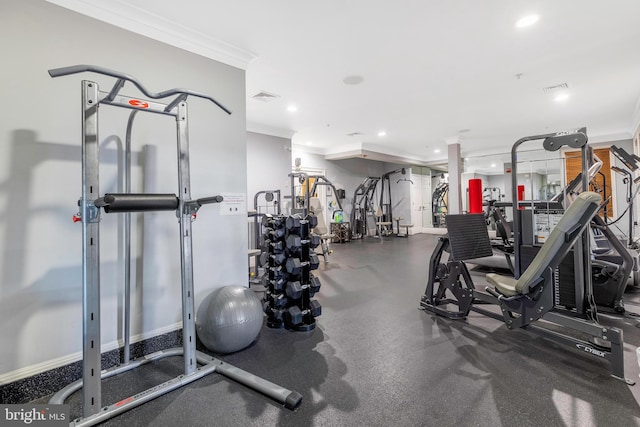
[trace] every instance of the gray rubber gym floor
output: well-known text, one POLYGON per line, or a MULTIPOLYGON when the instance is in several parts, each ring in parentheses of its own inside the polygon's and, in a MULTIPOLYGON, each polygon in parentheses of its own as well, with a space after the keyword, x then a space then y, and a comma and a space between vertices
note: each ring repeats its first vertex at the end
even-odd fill
MULTIPOLYGON (((465 321, 439 318, 418 308, 426 283, 428 261, 438 236, 416 235, 409 238, 368 239, 335 245, 329 264, 321 265, 317 273, 323 286, 317 297, 324 309, 315 332, 303 333, 264 328, 256 342, 245 351, 220 357, 225 361, 302 394, 303 402, 298 411, 290 411, 266 397, 217 374, 211 375, 106 422, 107 426, 246 426, 250 425, 325 426, 619 426, 640 425, 640 384, 631 387, 609 376, 608 364, 524 331, 511 331, 498 321, 475 314, 465 321)), ((158 362, 104 382, 103 403, 110 403, 180 374, 183 365, 180 358, 158 362)), ((639 371, 635 351, 640 344, 640 331, 634 319, 605 319, 624 328, 626 377, 638 380, 639 371)), ((627 308, 640 313, 640 296, 626 295, 627 308)), ((79 416, 80 395, 76 393, 70 400, 73 416, 79 416)), ((476 285, 484 284, 481 274, 473 273, 476 285)))

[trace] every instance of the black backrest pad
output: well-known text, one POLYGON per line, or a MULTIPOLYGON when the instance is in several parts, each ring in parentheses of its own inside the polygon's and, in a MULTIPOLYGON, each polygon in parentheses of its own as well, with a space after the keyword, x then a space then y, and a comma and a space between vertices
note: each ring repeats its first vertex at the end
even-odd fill
POLYGON ((487 228, 487 225, 483 214, 451 214, 446 216, 446 221, 452 258, 457 261, 462 261, 477 258, 491 256, 493 254, 487 228))
POLYGON ((574 200, 552 231, 542 247, 529 266, 518 280, 516 284, 516 291, 521 294, 529 294, 530 288, 543 274, 548 267, 555 269, 566 255, 599 209, 602 199, 599 194, 592 192, 583 192, 574 200), (573 238, 567 239, 568 231, 577 231, 571 234, 573 238))

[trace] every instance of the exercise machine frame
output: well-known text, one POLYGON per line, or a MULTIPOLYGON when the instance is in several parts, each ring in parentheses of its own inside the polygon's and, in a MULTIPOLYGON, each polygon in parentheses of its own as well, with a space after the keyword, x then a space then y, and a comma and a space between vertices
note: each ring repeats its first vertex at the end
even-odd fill
POLYGON ((380 177, 367 177, 356 187, 352 201, 352 207, 350 215, 350 219, 352 232, 352 239, 359 239, 368 235, 369 229, 367 216, 372 216, 377 235, 380 235, 378 222, 375 214, 374 201, 375 193, 380 177))
MULTIPOLYGON (((223 201, 221 196, 191 200, 187 106, 186 99, 190 96, 202 98, 212 102, 228 114, 232 113, 210 96, 184 89, 173 89, 157 93, 150 92, 134 77, 101 67, 90 65, 79 65, 48 70, 52 78, 87 72, 114 77, 117 81, 109 92, 101 91, 97 82, 86 80, 81 82, 82 104, 82 190, 79 215, 82 225, 83 267, 83 377, 59 391, 50 399, 50 403, 61 404, 75 391, 83 389, 83 417, 72 421, 70 425, 85 426, 93 425, 120 414, 209 374, 217 372, 269 396, 291 409, 300 405, 302 396, 196 350, 192 246, 192 222, 201 205, 223 201), (101 368, 100 303, 100 208, 108 212, 122 212, 174 210, 179 219, 182 297, 183 347, 161 351, 129 361, 129 331, 125 333, 125 359, 123 364, 105 370, 101 368), (99 157, 98 108, 102 104, 175 117, 176 122, 179 196, 163 194, 115 194, 99 196, 99 157), (184 357, 184 374, 107 406, 102 406, 101 380, 127 371, 161 358, 180 355, 184 357), (120 91, 126 82, 133 83, 149 100, 121 95, 120 91), (155 100, 173 97, 167 104, 155 100)), ((127 131, 127 163, 130 163, 130 131, 134 114, 131 114, 127 131)), ((125 301, 125 318, 129 316, 130 304, 125 301)), ((126 188, 130 191, 130 180, 126 188)), ((125 299, 130 298, 127 290, 125 299)))
MULTIPOLYGON (((261 258, 261 254, 264 250, 263 244, 262 227, 261 219, 264 213, 269 213, 267 212, 261 213, 259 207, 259 196, 264 195, 266 203, 273 202, 274 214, 279 215, 281 214, 281 192, 278 188, 277 190, 262 190, 257 192, 254 196, 254 211, 248 215, 254 217, 254 249, 252 250, 258 251, 254 257, 255 261, 253 274, 255 278, 259 277, 259 270, 263 265, 261 258)), ((259 283, 260 279, 254 279, 254 283, 259 283)))

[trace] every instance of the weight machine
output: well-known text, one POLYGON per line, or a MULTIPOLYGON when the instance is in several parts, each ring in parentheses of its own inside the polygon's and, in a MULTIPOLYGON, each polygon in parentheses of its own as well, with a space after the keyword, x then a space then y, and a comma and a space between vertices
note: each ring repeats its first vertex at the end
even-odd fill
MULTIPOLYGON (((52 78, 87 72, 113 77, 118 80, 108 92, 101 91, 97 82, 86 80, 81 82, 82 104, 82 194, 79 202, 80 212, 74 219, 82 222, 83 268, 83 378, 58 391, 49 401, 53 404, 61 404, 75 391, 83 389, 83 417, 73 421, 72 425, 87 426, 99 423, 212 373, 217 372, 267 395, 292 409, 300 405, 302 396, 196 350, 192 246, 192 224, 199 209, 206 204, 223 202, 222 195, 191 200, 187 102, 189 96, 209 100, 229 115, 229 110, 208 95, 184 89, 172 89, 157 93, 148 91, 137 79, 126 74, 93 65, 79 65, 49 70, 52 78), (129 351, 130 286, 128 278, 125 282, 124 360, 122 364, 103 371, 101 365, 100 309, 100 245, 99 239, 101 208, 107 213, 126 212, 128 224, 125 228, 125 246, 129 246, 130 221, 129 212, 174 211, 179 219, 181 268, 183 347, 165 350, 130 360, 129 351), (178 194, 130 194, 130 172, 126 172, 126 193, 99 194, 99 158, 98 111, 101 104, 132 109, 127 128, 126 169, 130 168, 130 139, 132 123, 137 112, 147 112, 174 117, 177 126, 178 194), (102 405, 101 379, 111 377, 159 359, 173 356, 184 356, 184 373, 161 384, 107 406, 102 405), (133 84, 147 99, 126 96, 119 93, 127 81, 133 84), (167 104, 155 100, 173 97, 167 104)), ((127 248, 125 274, 129 275, 130 255, 127 248)))
MULTIPOLYGON (((464 261, 492 255, 484 215, 447 215, 448 235, 441 237, 430 259, 427 287, 420 303, 422 309, 452 319, 464 319, 472 311, 504 321, 509 329, 522 328, 541 334, 550 339, 572 347, 589 355, 609 362, 612 376, 631 384, 635 383, 624 378, 623 330, 599 324, 593 289, 589 226, 599 209, 602 198, 597 193, 586 191, 577 197, 564 213, 541 246, 527 245, 523 240, 528 226, 523 226, 523 219, 535 209, 533 202, 515 202, 513 231, 515 260, 513 278, 490 273, 486 275, 488 286, 482 291, 475 287, 464 261), (563 284, 558 268, 568 257, 573 261, 575 279, 563 285, 573 288, 573 304, 569 307, 559 305, 563 284), (482 304, 492 304, 500 307, 498 312, 486 309, 482 304), (448 262, 440 261, 445 251, 450 253, 448 262)), ((527 141, 543 140, 545 150, 556 151, 564 146, 581 149, 582 164, 581 187, 587 190, 589 181, 586 128, 577 131, 532 136, 520 139, 514 145, 511 152, 513 201, 517 201, 517 148, 527 141)))

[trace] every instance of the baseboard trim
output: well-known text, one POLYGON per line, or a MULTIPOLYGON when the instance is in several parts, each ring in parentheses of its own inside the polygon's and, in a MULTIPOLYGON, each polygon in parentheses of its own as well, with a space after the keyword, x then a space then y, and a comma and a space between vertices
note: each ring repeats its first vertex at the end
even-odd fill
MULTIPOLYGON (((82 351, 41 363, 9 372, 0 376, 0 404, 25 403, 53 393, 82 377, 82 351)), ((182 323, 178 322, 155 330, 132 336, 130 350, 132 359, 157 351, 182 345, 182 323)), ((102 370, 116 365, 121 362, 123 351, 123 344, 120 339, 106 344, 102 346, 102 370)))

